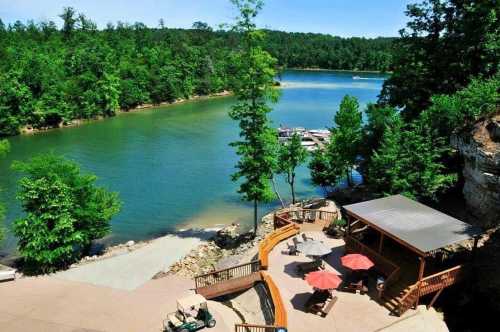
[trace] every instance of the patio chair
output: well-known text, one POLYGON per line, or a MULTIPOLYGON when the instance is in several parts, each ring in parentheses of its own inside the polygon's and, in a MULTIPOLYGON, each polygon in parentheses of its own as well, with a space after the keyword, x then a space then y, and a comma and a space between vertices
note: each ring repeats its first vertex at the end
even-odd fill
POLYGON ((366 286, 367 282, 366 282, 365 278, 356 278, 352 275, 347 281, 345 286, 342 288, 344 291, 348 291, 356 293, 358 290, 362 295, 367 293, 368 292, 368 288, 366 286))
POLYGON ((297 248, 295 244, 291 244, 287 243, 288 247, 288 248, 282 251, 283 254, 292 255, 298 255, 298 253, 297 248))
POLYGON ((300 272, 304 274, 311 272, 316 271, 320 269, 324 269, 324 264, 322 260, 317 260, 310 262, 306 262, 298 264, 297 267, 298 272, 300 272))
POLYGON ((331 310, 337 301, 338 299, 338 297, 336 296, 332 298, 332 299, 322 306, 317 305, 313 305, 309 310, 314 313, 319 314, 320 314, 321 317, 326 317, 331 310))
POLYGON ((308 236, 304 233, 302 233, 301 236, 304 241, 314 240, 312 237, 308 236))

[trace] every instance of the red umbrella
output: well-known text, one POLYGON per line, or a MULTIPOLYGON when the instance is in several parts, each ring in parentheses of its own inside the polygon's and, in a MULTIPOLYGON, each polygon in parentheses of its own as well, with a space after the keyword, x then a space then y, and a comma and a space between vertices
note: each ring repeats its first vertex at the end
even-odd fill
POLYGON ((341 283, 342 279, 337 275, 335 273, 323 271, 314 271, 306 275, 305 279, 308 283, 310 285, 316 288, 324 290, 337 288, 341 283))
POLYGON ((367 257, 361 254, 349 254, 342 257, 341 258, 341 262, 343 266, 348 268, 352 270, 367 270, 374 266, 374 263, 367 257))

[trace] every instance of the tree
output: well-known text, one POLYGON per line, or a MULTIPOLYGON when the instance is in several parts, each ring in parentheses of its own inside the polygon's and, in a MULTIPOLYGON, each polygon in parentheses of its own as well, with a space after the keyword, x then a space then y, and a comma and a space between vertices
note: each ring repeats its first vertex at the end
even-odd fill
POLYGON ((348 185, 352 186, 352 171, 359 153, 359 147, 361 140, 362 126, 362 114, 359 110, 359 104, 357 98, 347 95, 346 95, 341 102, 340 107, 334 118, 336 126, 331 131, 331 136, 329 146, 332 158, 338 158, 340 167, 339 172, 345 174, 347 179, 348 185))
POLYGON ((373 155, 368 170, 368 182, 374 192, 385 195, 396 194, 403 194, 412 198, 437 200, 438 195, 453 185, 457 178, 456 174, 448 173, 441 160, 449 150, 442 139, 436 139, 435 136, 425 123, 414 122, 404 129, 401 121, 397 121, 385 131, 380 147, 373 155))
POLYGON ((292 202, 294 205, 296 201, 295 190, 295 184, 296 168, 305 162, 307 158, 307 152, 301 143, 301 137, 296 133, 294 133, 289 142, 283 144, 279 150, 278 163, 279 172, 285 174, 286 181, 290 186, 292 197, 292 202))
POLYGON ((335 127, 331 128, 330 142, 326 144, 324 152, 319 150, 315 152, 309 166, 313 183, 324 187, 327 191, 333 189, 342 178, 346 178, 349 186, 352 186, 352 171, 356 163, 360 150, 359 146, 361 141, 362 127, 362 115, 359 109, 359 104, 356 98, 346 94, 341 102, 339 109, 334 118, 335 127))
POLYGON ((430 0, 417 4, 409 5, 406 13, 410 20, 407 24, 407 28, 401 31, 401 38, 396 43, 393 53, 393 74, 385 83, 378 102, 401 108, 406 119, 415 119, 421 111, 429 106, 431 96, 435 94, 450 94, 466 86, 472 78, 480 76, 487 78, 498 72, 500 65, 499 19, 500 15, 500 7, 496 0, 430 0))
POLYGON ((117 194, 95 185, 96 177, 90 174, 82 174, 79 166, 73 162, 52 154, 36 156, 27 162, 15 162, 12 168, 24 175, 19 181, 20 189, 16 197, 20 200, 26 216, 14 222, 14 232, 18 239, 18 249, 25 261, 28 272, 42 273, 51 272, 57 269, 66 267, 82 256, 89 248, 91 241, 102 237, 110 232, 110 220, 120 209, 121 204, 117 194))
POLYGON ((64 7, 63 11, 64 12, 58 16, 63 20, 63 26, 62 30, 65 37, 65 38, 69 38, 72 33, 75 29, 76 24, 78 19, 76 17, 76 12, 74 8, 70 7, 64 7))
MULTIPOLYGON (((5 235, 5 231, 2 224, 5 216, 5 209, 1 201, 0 203, 0 243, 1 243, 5 235)), ((8 152, 10 148, 9 142, 6 140, 0 140, 0 158, 4 157, 8 152)))
POLYGON ((241 49, 234 55, 234 61, 236 68, 236 73, 233 90, 237 99, 229 114, 232 119, 239 122, 241 140, 231 143, 240 158, 236 165, 237 170, 232 177, 232 181, 241 181, 238 192, 243 195, 244 200, 254 202, 254 231, 256 235, 258 225, 257 220, 257 208, 258 202, 268 201, 273 198, 270 181, 273 175, 274 154, 273 143, 275 139, 275 133, 269 126, 267 115, 271 110, 268 103, 277 101, 277 92, 273 88, 274 78, 276 74, 274 67, 277 61, 260 47, 263 37, 263 33, 257 30, 253 21, 256 16, 263 6, 263 2, 259 0, 232 0, 233 4, 240 10, 240 16, 233 30, 241 34, 242 42, 241 49))

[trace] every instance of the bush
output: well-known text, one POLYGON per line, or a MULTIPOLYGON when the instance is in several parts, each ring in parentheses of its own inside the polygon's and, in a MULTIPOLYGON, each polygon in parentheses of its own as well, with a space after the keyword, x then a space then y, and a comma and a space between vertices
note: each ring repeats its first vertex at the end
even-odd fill
POLYGON ((78 165, 61 157, 52 154, 36 156, 28 162, 15 162, 13 168, 25 175, 19 182, 20 187, 17 197, 21 202, 26 216, 14 222, 14 233, 19 238, 18 248, 25 261, 27 272, 42 273, 51 272, 57 269, 66 267, 80 258, 89 247, 92 240, 105 236, 110 230, 109 220, 120 210, 120 202, 117 194, 95 186, 96 176, 88 174, 82 174, 78 165))

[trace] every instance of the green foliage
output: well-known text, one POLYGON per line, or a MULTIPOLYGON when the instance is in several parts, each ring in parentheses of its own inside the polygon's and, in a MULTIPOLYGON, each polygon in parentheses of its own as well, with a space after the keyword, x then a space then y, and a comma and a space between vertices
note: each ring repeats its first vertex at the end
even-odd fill
POLYGON ((285 174, 287 183, 290 185, 292 196, 292 203, 295 204, 296 198, 294 185, 295 185, 296 168, 302 164, 306 161, 308 155, 306 149, 302 146, 301 141, 301 137, 296 133, 294 133, 289 141, 281 145, 278 154, 278 160, 277 164, 279 173, 285 174))
POLYGON ((386 195, 397 194, 403 194, 409 197, 419 199, 423 198, 436 200, 438 195, 450 187, 456 180, 456 175, 447 173, 446 167, 442 164, 441 159, 448 150, 442 139, 435 139, 431 132, 425 124, 414 122, 408 128, 404 128, 400 120, 386 127, 380 146, 373 154, 367 173, 367 182, 375 192, 386 195))
POLYGON ((406 29, 402 30, 400 39, 395 44, 393 55, 393 74, 384 84, 379 102, 402 108, 406 119, 415 119, 421 111, 430 105, 432 94, 450 94, 466 86, 473 77, 490 77, 498 72, 500 64, 500 25, 499 21, 500 7, 496 0, 462 0, 458 1, 442 0, 430 0, 408 6, 407 14, 409 18, 406 29))
MULTIPOLYGON (((5 208, 2 203, 1 201, 0 203, 0 243, 1 243, 5 236, 5 231, 2 224, 5 216, 5 208)), ((0 140, 0 158, 4 157, 8 152, 10 149, 10 145, 8 141, 6 140, 0 140)))
POLYGON ((356 163, 360 148, 359 148, 362 137, 362 114, 359 108, 359 104, 356 98, 348 95, 345 95, 341 102, 339 110, 335 115, 334 119, 335 127, 330 129, 331 133, 330 141, 326 146, 325 151, 321 151, 315 152, 309 166, 311 170, 312 182, 326 188, 333 188, 343 177, 347 178, 348 185, 352 185, 352 171, 356 163))
POLYGON ((500 100, 500 78, 497 74, 497 76, 488 80, 483 80, 475 79, 465 88, 452 95, 436 95, 431 98, 431 106, 419 115, 421 121, 436 129, 438 134, 442 137, 447 138, 454 132, 470 125, 480 118, 492 114, 497 111, 500 100))
MULTIPOLYGON (((233 52, 241 47, 242 30, 214 30, 204 22, 195 22, 192 29, 168 29, 162 24, 157 28, 149 28, 140 23, 108 25, 104 30, 97 30, 95 23, 69 6, 60 16, 63 21, 62 29, 58 30, 55 22, 23 23, 17 22, 6 27, 2 24, 0 28, 0 115, 0 136, 16 135, 22 126, 32 126, 36 128, 55 127, 77 118, 92 118, 114 115, 118 108, 128 110, 145 103, 171 102, 180 98, 188 98, 196 94, 210 94, 232 89, 237 69, 233 52)), ((259 36, 261 48, 277 59, 279 67, 315 67, 339 69, 387 70, 389 65, 391 38, 368 39, 360 38, 347 39, 325 35, 266 31, 265 35, 255 30, 254 35, 259 36)))
POLYGON ((27 216, 14 222, 14 232, 18 239, 18 248, 25 261, 28 270, 36 273, 40 272, 44 273, 68 266, 80 257, 88 247, 92 240, 100 238, 109 233, 110 229, 109 221, 119 210, 121 204, 116 193, 112 193, 95 185, 96 176, 88 174, 81 174, 79 166, 75 163, 52 154, 33 157, 29 162, 15 162, 12 168, 25 175, 19 182, 20 187, 17 197, 20 201, 27 216))
POLYGON ((239 193, 243 195, 243 199, 254 202, 254 223, 255 233, 257 230, 257 203, 270 200, 274 197, 270 181, 273 176, 275 157, 276 133, 270 128, 267 115, 271 110, 268 103, 277 101, 277 92, 273 87, 274 78, 276 74, 274 67, 277 61, 261 48, 263 33, 256 29, 253 20, 263 6, 263 2, 256 0, 232 0, 233 4, 239 9, 240 16, 234 28, 242 36, 242 47, 233 57, 236 70, 233 85, 237 102, 232 108, 229 114, 233 120, 239 121, 240 133, 241 140, 231 143, 240 158, 236 165, 237 170, 232 177, 233 181, 240 181, 239 193))

